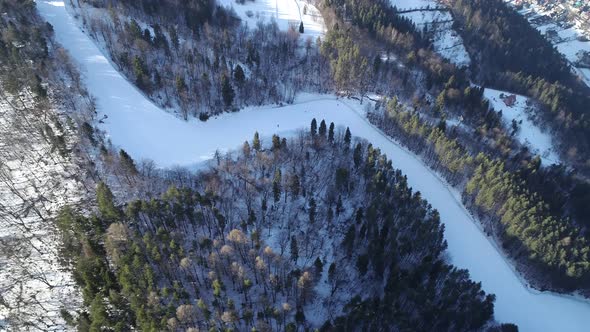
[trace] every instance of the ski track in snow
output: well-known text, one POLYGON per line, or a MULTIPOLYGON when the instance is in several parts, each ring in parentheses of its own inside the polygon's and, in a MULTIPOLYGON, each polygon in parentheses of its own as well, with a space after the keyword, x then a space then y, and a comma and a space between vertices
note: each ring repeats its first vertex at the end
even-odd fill
POLYGON ((197 120, 185 122, 161 110, 150 102, 130 83, 119 74, 91 40, 78 27, 74 19, 68 15, 62 1, 37 0, 37 6, 42 16, 54 26, 57 40, 68 49, 74 59, 80 63, 88 88, 97 98, 98 111, 109 116, 101 126, 108 134, 113 143, 125 149, 136 159, 153 159, 160 167, 185 166, 194 166, 211 157, 215 150, 228 151, 238 147, 257 131, 267 140, 273 133, 290 134, 301 128, 307 128, 312 118, 325 119, 339 126, 349 126, 353 135, 367 139, 393 160, 393 166, 400 169, 407 175, 410 186, 422 193, 423 198, 439 211, 446 228, 445 237, 448 242, 448 251, 452 263, 459 267, 468 269, 473 280, 481 281, 484 291, 496 294, 495 315, 498 321, 516 323, 522 331, 587 331, 590 324, 590 304, 574 297, 532 290, 525 286, 510 264, 481 231, 459 200, 459 195, 411 153, 370 125, 364 116, 363 107, 356 101, 338 99, 334 96, 305 94, 299 96, 294 105, 282 107, 271 107, 249 108, 239 112, 215 117, 204 123, 197 120))

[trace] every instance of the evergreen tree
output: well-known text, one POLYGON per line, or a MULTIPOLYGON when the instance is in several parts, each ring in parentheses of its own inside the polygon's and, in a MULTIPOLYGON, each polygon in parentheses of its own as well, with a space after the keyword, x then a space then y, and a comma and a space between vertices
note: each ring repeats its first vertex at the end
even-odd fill
POLYGON ((313 118, 311 124, 310 132, 312 137, 315 137, 317 133, 317 122, 315 118, 313 118))
POLYGON ((117 221, 120 215, 120 212, 117 208, 114 203, 114 197, 110 189, 104 182, 100 182, 97 187, 96 191, 98 207, 100 214, 101 212, 102 217, 112 222, 117 221))
POLYGON ((243 70, 241 66, 238 64, 235 69, 234 74, 234 78, 237 84, 240 86, 245 82, 245 75, 243 70))
POLYGON ((235 94, 230 82, 226 74, 222 74, 221 85, 221 91, 223 100, 226 107, 227 108, 231 108, 232 104, 233 104, 234 96, 235 94))
POLYGON ((260 151, 261 147, 261 142, 259 137, 259 133, 257 132, 255 132, 253 140, 253 142, 252 146, 255 151, 260 151))
POLYGON ((334 140, 334 131, 335 127, 333 122, 331 122, 329 127, 328 136, 328 140, 331 144, 334 140))
POLYGON ((290 252, 292 260, 295 262, 297 261, 299 257, 299 253, 297 241, 294 235, 291 237, 290 248, 290 252))
POLYGON ((251 148, 249 142, 247 141, 245 141, 243 145, 242 150, 243 155, 247 157, 250 156, 251 152, 251 148))
POLYGON ((344 138, 344 143, 346 148, 348 148, 350 146, 351 140, 351 133, 349 127, 347 127, 346 130, 344 138))
POLYGON ((279 136, 275 134, 274 134, 272 138, 272 147, 273 151, 276 151, 280 150, 281 146, 281 141, 279 136))
POLYGON ((134 162, 132 158, 122 149, 121 149, 119 153, 121 165, 124 170, 128 173, 134 175, 138 173, 134 162))
POLYGON ((361 164, 362 160, 362 146, 360 142, 356 145, 354 152, 353 157, 354 164, 356 168, 359 168, 361 164))
POLYGON ((326 125, 325 120, 322 120, 319 127, 319 136, 324 137, 326 137, 326 133, 327 129, 326 125))

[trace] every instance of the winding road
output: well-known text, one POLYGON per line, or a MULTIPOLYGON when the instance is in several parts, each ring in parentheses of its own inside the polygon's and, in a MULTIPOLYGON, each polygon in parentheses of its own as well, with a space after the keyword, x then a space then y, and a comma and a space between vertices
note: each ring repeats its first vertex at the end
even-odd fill
POLYGON ((62 1, 37 0, 37 6, 42 16, 53 25, 57 41, 65 47, 79 64, 89 91, 96 97, 99 114, 109 118, 101 126, 107 133, 114 144, 122 147, 136 159, 151 159, 161 167, 192 166, 210 158, 216 150, 231 150, 238 147, 256 131, 267 138, 274 133, 290 134, 301 128, 307 128, 312 118, 334 121, 337 126, 348 126, 354 135, 367 139, 393 160, 394 167, 401 169, 408 177, 409 184, 438 210, 444 223, 449 255, 453 264, 469 270, 473 279, 481 282, 485 291, 496 294, 495 316, 501 322, 512 322, 518 325, 521 331, 588 331, 590 327, 590 303, 568 296, 532 291, 523 283, 508 262, 477 226, 458 198, 458 193, 422 163, 420 159, 400 146, 366 121, 362 106, 355 101, 338 99, 328 95, 302 95, 297 98, 295 104, 283 107, 266 107, 246 109, 237 113, 225 114, 205 122, 195 120, 186 122, 158 108, 143 96, 136 88, 120 75, 91 39, 79 28, 76 21, 68 13, 62 1))

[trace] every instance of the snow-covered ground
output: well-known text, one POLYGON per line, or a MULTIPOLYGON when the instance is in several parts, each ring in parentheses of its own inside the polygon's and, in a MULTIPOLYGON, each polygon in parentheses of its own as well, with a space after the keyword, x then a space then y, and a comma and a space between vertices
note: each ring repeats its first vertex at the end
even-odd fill
POLYGON ((60 239, 52 224, 48 219, 54 217, 57 211, 66 204, 76 203, 82 197, 79 185, 74 176, 79 170, 73 169, 67 159, 60 156, 39 131, 46 125, 59 132, 49 119, 33 112, 33 96, 29 93, 13 96, 1 91, 0 96, 0 315, 0 330, 21 331, 67 331, 64 319, 60 315, 61 308, 74 313, 82 304, 71 273, 61 262, 59 247, 60 239))
MULTIPOLYGON (((434 31, 434 50, 442 56, 458 66, 469 66, 470 62, 470 58, 463 44, 462 38, 452 28, 453 19, 451 13, 445 10, 435 11, 422 10, 424 11, 414 11, 401 14, 401 15, 410 19, 414 22, 420 31, 426 25, 429 31, 434 31)), ((390 0, 391 5, 402 11, 420 9, 426 9, 443 8, 444 6, 435 0, 390 0)))
POLYGON ((407 175, 410 185, 421 193, 440 213, 441 219, 446 225, 445 236, 448 242, 448 251, 453 264, 469 270, 473 280, 481 281, 485 291, 496 294, 495 316, 499 321, 517 323, 522 331, 587 331, 590 314, 590 303, 567 296, 533 291, 525 286, 513 268, 492 243, 485 236, 461 203, 458 193, 431 171, 414 155, 408 152, 368 123, 363 112, 364 106, 355 101, 338 99, 330 95, 300 95, 294 105, 282 107, 268 107, 252 108, 211 119, 205 123, 195 121, 185 122, 159 109, 147 100, 117 72, 90 39, 78 28, 74 19, 68 15, 62 1, 37 0, 38 10, 54 27, 57 40, 68 49, 74 59, 81 65, 88 88, 97 98, 98 111, 109 116, 101 128, 107 131, 113 143, 125 149, 136 159, 150 158, 163 167, 177 165, 192 166, 211 156, 216 149, 229 150, 236 148, 247 139, 251 139, 254 131, 259 131, 264 138, 274 133, 288 133, 309 125, 311 118, 324 118, 341 126, 348 126, 354 135, 367 139, 391 158, 395 167, 400 169, 407 175))
POLYGON ((319 37, 323 36, 325 31, 324 22, 319 10, 309 1, 301 0, 245 0, 244 4, 237 3, 235 0, 217 0, 221 5, 233 8, 240 18, 252 28, 260 21, 265 23, 269 23, 273 20, 277 23, 280 29, 286 31, 291 27, 298 31, 300 22, 303 22, 304 28, 303 38, 311 37, 314 41, 319 37))
POLYGON ((483 95, 489 100, 492 107, 497 111, 502 111, 502 117, 508 130, 511 130, 512 121, 515 120, 518 124, 518 130, 515 137, 523 144, 528 147, 532 152, 541 156, 543 164, 547 165, 559 163, 559 158, 554 149, 550 133, 544 131, 536 125, 530 118, 531 114, 530 109, 535 106, 528 106, 527 103, 528 98, 520 95, 515 95, 516 101, 513 106, 508 106, 501 97, 502 94, 505 98, 513 94, 507 92, 486 88, 483 95))

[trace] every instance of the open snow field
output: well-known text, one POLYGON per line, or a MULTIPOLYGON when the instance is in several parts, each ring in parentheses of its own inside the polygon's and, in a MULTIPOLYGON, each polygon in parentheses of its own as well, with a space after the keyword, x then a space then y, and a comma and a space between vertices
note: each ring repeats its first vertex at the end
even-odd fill
POLYGON ((532 152, 541 156, 542 161, 544 166, 559 163, 559 158, 554 149, 551 136, 549 133, 542 130, 529 119, 529 114, 527 114, 527 97, 519 95, 515 95, 517 100, 513 106, 507 106, 500 96, 501 94, 508 97, 512 93, 486 88, 483 95, 489 100, 492 107, 497 111, 502 111, 502 117, 507 128, 510 131, 512 120, 515 120, 518 124, 518 130, 515 137, 524 145, 528 147, 532 152))
POLYGON ((434 0, 390 0, 391 5, 396 7, 399 11, 413 10, 417 10, 401 14, 401 15, 410 19, 414 22, 420 31, 426 25, 430 31, 434 31, 434 50, 449 61, 459 66, 470 66, 470 58, 463 44, 462 38, 452 28, 453 19, 451 14, 447 10, 434 11, 418 10, 416 9, 431 9, 439 7, 445 7, 434 0))
POLYGON ((314 41, 319 37, 323 36, 325 31, 323 18, 317 9, 309 1, 303 0, 245 0, 245 4, 240 4, 233 0, 217 0, 221 5, 233 8, 238 15, 249 27, 254 28, 259 21, 269 23, 273 20, 277 23, 280 29, 286 31, 292 26, 297 32, 301 21, 303 22, 304 28, 303 38, 311 37, 314 41))
POLYGON ((421 193, 440 213, 441 219, 446 225, 445 235, 451 262, 459 267, 468 269, 473 279, 482 282, 483 289, 497 296, 495 308, 497 319, 502 322, 513 322, 519 325, 521 331, 587 331, 590 314, 590 304, 572 297, 534 291, 525 286, 510 264, 482 232, 460 202, 459 194, 433 173, 414 155, 408 152, 368 123, 363 112, 364 107, 356 101, 338 99, 329 95, 300 95, 295 104, 279 108, 270 106, 250 109, 213 118, 205 123, 196 121, 185 122, 159 109, 151 103, 117 72, 90 39, 78 27, 74 19, 69 16, 62 1, 37 0, 39 11, 54 27, 57 40, 66 48, 80 65, 88 88, 97 98, 98 112, 109 116, 101 126, 108 134, 113 143, 125 149, 136 159, 151 158, 162 167, 177 165, 193 166, 210 157, 217 148, 228 151, 239 147, 247 139, 251 139, 254 131, 259 131, 267 143, 272 133, 292 133, 301 128, 307 128, 312 118, 325 119, 350 128, 353 135, 367 139, 391 158, 395 167, 400 169, 407 175, 410 185, 421 193))

